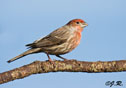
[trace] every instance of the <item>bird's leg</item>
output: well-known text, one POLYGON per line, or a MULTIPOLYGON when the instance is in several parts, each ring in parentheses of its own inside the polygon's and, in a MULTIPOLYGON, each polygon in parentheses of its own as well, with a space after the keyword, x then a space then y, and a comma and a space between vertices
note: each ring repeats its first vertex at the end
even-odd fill
POLYGON ((66 58, 59 56, 61 55, 55 55, 58 57, 64 60, 68 60, 66 58))
POLYGON ((49 61, 52 62, 52 60, 49 55, 49 54, 46 53, 49 61))
POLYGON ((48 57, 48 60, 51 64, 56 65, 54 63, 50 57, 48 53, 46 53, 48 57))

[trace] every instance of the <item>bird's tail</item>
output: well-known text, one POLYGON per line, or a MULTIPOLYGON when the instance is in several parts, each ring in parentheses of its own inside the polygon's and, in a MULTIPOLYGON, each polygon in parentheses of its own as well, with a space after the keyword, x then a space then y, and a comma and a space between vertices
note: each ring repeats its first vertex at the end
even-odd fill
POLYGON ((23 53, 7 61, 9 63, 18 59, 27 55, 34 53, 40 52, 41 50, 41 48, 33 48, 35 49, 31 49, 27 51, 26 51, 23 53))

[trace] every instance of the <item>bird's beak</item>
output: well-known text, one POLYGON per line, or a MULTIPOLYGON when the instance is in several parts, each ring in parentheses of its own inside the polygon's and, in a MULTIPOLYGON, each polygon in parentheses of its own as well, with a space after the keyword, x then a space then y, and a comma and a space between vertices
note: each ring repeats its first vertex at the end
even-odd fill
POLYGON ((86 23, 82 23, 82 28, 86 27, 87 26, 89 25, 86 23))
POLYGON ((87 26, 89 25, 86 23, 83 24, 85 28, 87 26))

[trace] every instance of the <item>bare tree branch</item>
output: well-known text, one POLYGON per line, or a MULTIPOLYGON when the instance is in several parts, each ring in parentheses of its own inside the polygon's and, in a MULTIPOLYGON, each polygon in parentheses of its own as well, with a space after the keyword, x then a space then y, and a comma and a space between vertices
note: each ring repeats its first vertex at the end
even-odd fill
POLYGON ((126 71, 126 60, 114 61, 102 62, 100 61, 96 62, 92 62, 78 61, 74 60, 58 61, 56 60, 51 63, 48 61, 36 61, 30 64, 14 69, 6 72, 0 73, 0 84, 6 83, 7 82, 12 81, 16 79, 20 79, 31 75, 34 74, 44 73, 53 72, 60 72, 58 71, 63 72, 87 72, 91 73, 102 72, 117 72, 126 71))

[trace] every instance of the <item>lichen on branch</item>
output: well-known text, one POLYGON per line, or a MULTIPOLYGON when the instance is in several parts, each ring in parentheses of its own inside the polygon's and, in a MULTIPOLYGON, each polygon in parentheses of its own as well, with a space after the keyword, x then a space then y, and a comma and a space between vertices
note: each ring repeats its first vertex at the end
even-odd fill
POLYGON ((33 74, 53 72, 81 72, 95 73, 102 72, 117 72, 126 71, 126 60, 114 61, 108 61, 104 62, 100 61, 96 62, 89 62, 73 60, 69 60, 61 61, 56 60, 51 62, 49 61, 34 61, 33 63, 26 65, 23 66, 6 72, 0 73, 0 84, 1 84, 11 81, 18 79, 19 79, 29 76, 33 74))

